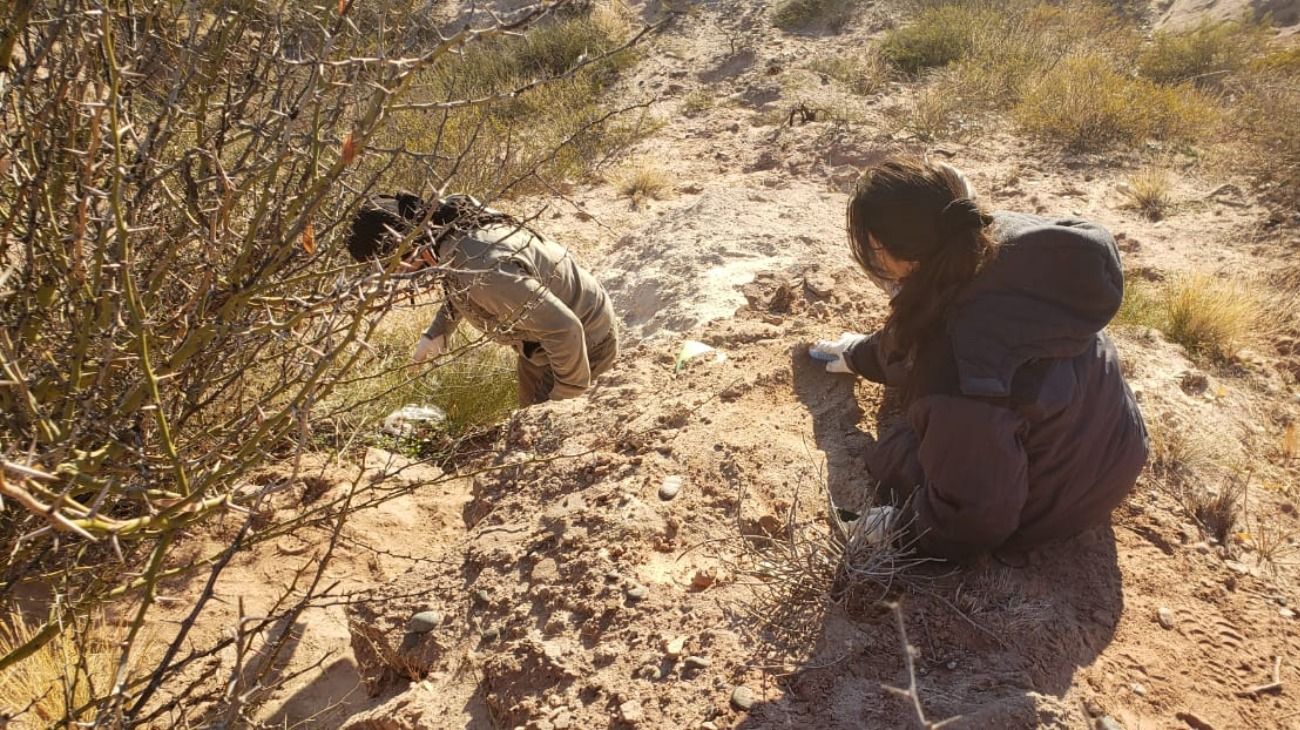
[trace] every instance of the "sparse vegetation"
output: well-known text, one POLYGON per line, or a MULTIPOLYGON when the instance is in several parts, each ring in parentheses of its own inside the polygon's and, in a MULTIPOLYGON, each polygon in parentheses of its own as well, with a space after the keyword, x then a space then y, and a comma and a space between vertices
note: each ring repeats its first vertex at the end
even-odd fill
POLYGON ((1015 117, 1028 132, 1057 141, 1069 148, 1087 150, 1116 145, 1135 145, 1148 139, 1177 140, 1194 140, 1214 122, 1216 105, 1190 87, 1169 87, 1124 75, 1102 56, 1084 55, 1065 59, 1030 87, 1015 109, 1015 117))
POLYGON ((1168 171, 1157 167, 1147 167, 1130 176, 1122 192, 1126 198, 1129 206, 1151 220, 1159 220, 1169 213, 1174 203, 1172 195, 1173 180, 1168 171))
POLYGON ((801 30, 816 26, 821 26, 833 31, 839 31, 849 22, 860 5, 860 0, 780 0, 771 12, 774 25, 788 31, 801 30))
POLYGON ((643 116, 606 120, 612 110, 601 96, 618 71, 636 60, 635 50, 622 51, 598 63, 583 64, 610 54, 631 37, 630 24, 620 8, 612 3, 595 3, 586 12, 573 12, 534 28, 521 37, 502 37, 466 49, 459 64, 440 64, 420 74, 412 86, 409 103, 393 111, 391 127, 382 134, 382 145, 404 147, 416 154, 409 160, 399 161, 385 177, 405 185, 422 180, 488 199, 502 197, 507 186, 513 196, 547 188, 547 180, 581 180, 616 152, 652 128, 643 116), (490 103, 440 109, 444 99, 491 99, 490 103), (429 155, 437 150, 457 161, 450 167, 429 155), (563 79, 531 87, 534 80, 563 75, 563 79))
POLYGON ((880 51, 883 57, 904 73, 917 74, 927 69, 944 66, 970 55, 975 48, 977 34, 989 32, 990 10, 972 3, 953 3, 926 9, 910 22, 891 31, 881 40, 880 51))
POLYGON ((706 89, 700 88, 693 91, 686 95, 682 101, 680 109, 681 113, 689 117, 698 115, 716 106, 716 101, 713 95, 706 89))
POLYGON ((667 195, 671 187, 672 179, 665 169, 657 163, 647 158, 628 163, 612 177, 612 181, 620 195, 631 199, 634 205, 639 205, 648 200, 661 200, 667 195))
POLYGON ((818 57, 808 64, 809 69, 837 81, 856 94, 865 96, 873 93, 879 89, 887 77, 887 65, 878 53, 869 50, 864 52, 846 53, 818 57))
POLYGON ((1183 491, 1185 506, 1192 517, 1207 535, 1212 536, 1220 545, 1227 545, 1240 524, 1249 476, 1238 476, 1225 480, 1217 490, 1198 485, 1188 486, 1183 491))
POLYGON ((1174 32, 1163 31, 1156 34, 1151 44, 1143 50, 1139 59, 1139 70, 1143 76, 1159 83, 1176 83, 1193 81, 1212 84, 1222 80, 1224 75, 1246 68, 1267 46, 1269 31, 1264 26, 1254 23, 1232 21, 1216 22, 1206 20, 1189 30, 1174 32))

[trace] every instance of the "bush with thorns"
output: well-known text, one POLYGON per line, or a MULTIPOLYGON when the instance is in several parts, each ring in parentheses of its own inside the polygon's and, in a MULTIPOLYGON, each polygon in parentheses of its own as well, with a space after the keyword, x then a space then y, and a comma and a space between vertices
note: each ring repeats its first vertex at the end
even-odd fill
MULTIPOLYGON (((603 133, 622 115, 589 100, 619 54, 642 37, 569 0, 552 0, 442 31, 402 0, 319 5, 252 0, 106 5, 92 0, 18 1, 0 9, 0 312, 0 538, 0 600, 36 592, 49 597, 46 611, 4 646, 0 674, 19 673, 68 640, 85 651, 62 681, 103 675, 89 616, 108 609, 124 634, 115 642, 110 681, 87 695, 71 693, 54 725, 169 723, 178 708, 210 707, 205 723, 244 721, 276 676, 270 669, 289 632, 272 633, 330 594, 322 576, 349 513, 397 496, 399 489, 353 488, 305 506, 290 519, 266 521, 268 499, 298 475, 258 487, 248 478, 258 468, 324 445, 340 448, 375 426, 369 418, 342 418, 407 386, 416 376, 372 346, 391 311, 438 291, 438 272, 400 273, 409 238, 387 260, 357 266, 338 251, 350 216, 371 193, 403 187, 431 196, 455 188, 495 199, 601 158, 603 133), (324 534, 316 561, 259 617, 243 616, 227 635, 208 646, 193 646, 190 632, 211 606, 215 581, 237 552, 302 530, 324 534), (136 670, 140 644, 161 582, 190 576, 207 586, 150 666, 136 670), (240 526, 225 550, 182 562, 172 552, 184 534, 217 520, 240 526), (549 134, 528 137, 530 117, 516 108, 551 85, 574 102, 549 134), (526 73, 499 74, 470 88, 437 81, 484 74, 465 65, 507 42, 526 73), (195 683, 186 678, 203 660, 229 648, 239 657, 228 676, 195 683), (416 146, 403 144, 401 125, 419 113, 436 134, 416 146), (500 156, 504 138, 539 140, 522 155, 500 156), (547 40, 529 46, 521 37, 537 31, 547 40)), ((19 712, 27 700, 6 696, 5 712, 19 712)))

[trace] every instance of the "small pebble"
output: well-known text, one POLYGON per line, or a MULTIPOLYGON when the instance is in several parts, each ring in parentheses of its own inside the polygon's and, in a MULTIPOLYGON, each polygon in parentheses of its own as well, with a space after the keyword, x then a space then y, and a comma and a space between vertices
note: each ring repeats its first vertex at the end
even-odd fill
POLYGON ((670 657, 676 657, 680 655, 684 649, 685 641, 686 641, 685 637, 675 637, 667 642, 665 648, 666 654, 670 657))
POLYGON ((758 699, 752 690, 745 686, 740 685, 735 687, 731 696, 731 704, 738 709, 745 710, 750 710, 758 699))
POLYGON ((1097 730, 1124 730, 1123 726, 1118 723, 1115 719, 1109 716, 1103 716, 1097 720, 1097 730))
POLYGON ((955 660, 949 660, 945 665, 948 670, 956 670, 958 666, 958 662, 955 660))
POLYGON ((556 730, 566 730, 571 727, 571 719, 570 714, 566 711, 562 711, 553 718, 551 722, 556 730))
POLYGON ((1175 624, 1175 619, 1173 611, 1166 607, 1160 607, 1156 613, 1158 623, 1165 629, 1173 629, 1175 624))
POLYGON ((643 712, 639 702, 630 699, 619 706, 620 715, 623 721, 630 724, 639 724, 644 718, 643 712))
POLYGON ((701 730, 719 730, 717 724, 711 721, 706 721, 700 725, 701 730))
POLYGON ((488 642, 495 641, 499 636, 499 630, 496 628, 488 628, 482 632, 481 637, 483 641, 488 642))
POLYGON ((1147 692, 1146 688, 1140 683, 1133 683, 1129 686, 1135 695, 1141 696, 1145 696, 1147 692))
POLYGON ((677 474, 665 477, 658 491, 659 497, 665 501, 672 500, 679 492, 683 484, 683 478, 677 474))
POLYGON ((1284 607, 1279 609, 1279 615, 1287 619, 1292 619, 1296 617, 1296 612, 1289 608, 1284 607))
POLYGON ((711 663, 709 659, 698 656, 687 656, 684 661, 685 666, 689 669, 703 669, 709 667, 711 663))
POLYGON ((648 588, 642 585, 638 584, 628 589, 626 592, 628 598, 634 601, 640 601, 645 599, 648 595, 648 588))
POLYGON ((439 613, 435 611, 425 611, 413 615, 409 621, 407 627, 407 632, 417 634, 428 633, 440 625, 441 621, 441 617, 439 613))

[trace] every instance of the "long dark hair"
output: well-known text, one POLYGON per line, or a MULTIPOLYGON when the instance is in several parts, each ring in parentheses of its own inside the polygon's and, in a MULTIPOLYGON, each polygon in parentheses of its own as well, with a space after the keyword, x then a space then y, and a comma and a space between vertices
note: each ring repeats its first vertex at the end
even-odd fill
POLYGON ((867 169, 857 182, 846 212, 851 254, 869 275, 883 279, 891 278, 878 258, 876 245, 900 261, 918 263, 916 270, 901 281, 901 289, 891 302, 891 313, 885 329, 887 347, 906 356, 942 324, 946 311, 960 291, 996 253, 996 243, 988 231, 992 218, 978 206, 964 177, 951 166, 934 164, 915 158, 894 158, 867 169))

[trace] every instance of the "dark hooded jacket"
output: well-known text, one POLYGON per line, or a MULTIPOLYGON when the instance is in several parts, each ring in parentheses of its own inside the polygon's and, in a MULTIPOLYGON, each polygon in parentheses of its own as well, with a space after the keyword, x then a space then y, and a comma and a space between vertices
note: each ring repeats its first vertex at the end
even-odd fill
POLYGON ((1052 220, 1023 214, 997 213, 992 230, 1001 245, 996 256, 956 298, 940 331, 919 346, 910 360, 884 350, 879 332, 848 351, 849 366, 866 379, 907 388, 906 424, 884 437, 868 459, 868 468, 886 490, 909 500, 904 514, 922 552, 942 557, 967 558, 996 549, 1021 549, 1076 534, 1105 520, 1132 488, 1148 456, 1147 435, 1137 403, 1123 379, 1116 349, 1102 330, 1119 308, 1124 281, 1114 240, 1101 226, 1075 219, 1052 220))

